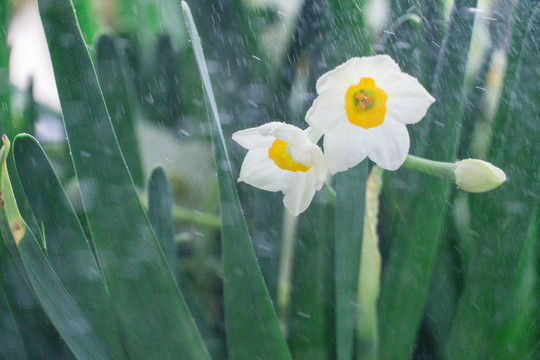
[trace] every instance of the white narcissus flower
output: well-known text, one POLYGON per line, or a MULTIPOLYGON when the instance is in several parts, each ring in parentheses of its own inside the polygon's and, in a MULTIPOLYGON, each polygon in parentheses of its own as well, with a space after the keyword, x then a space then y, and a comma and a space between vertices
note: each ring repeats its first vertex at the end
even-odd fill
POLYGON ((403 164, 409 151, 410 142, 406 124, 414 124, 424 117, 429 107, 435 100, 414 77, 402 72, 396 62, 386 55, 378 55, 369 57, 353 58, 320 77, 316 85, 318 96, 306 115, 306 120, 312 128, 324 134, 324 152, 327 159, 329 169, 332 174, 349 169, 368 157, 383 169, 395 170, 403 164))
POLYGON ((316 191, 320 190, 326 179, 328 170, 324 156, 320 148, 311 142, 305 132, 295 126, 277 122, 272 122, 261 126, 236 132, 231 137, 239 144, 249 150, 243 162, 238 180, 267 191, 282 191, 285 195, 283 201, 286 208, 294 217, 307 209, 316 191))

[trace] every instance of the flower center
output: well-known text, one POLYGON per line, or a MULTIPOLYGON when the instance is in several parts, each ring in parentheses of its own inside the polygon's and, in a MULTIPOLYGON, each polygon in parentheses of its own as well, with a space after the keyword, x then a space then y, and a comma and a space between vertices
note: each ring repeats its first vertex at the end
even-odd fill
POLYGON ((311 168, 306 166, 305 166, 294 161, 290 155, 286 151, 287 142, 277 139, 272 143, 272 144, 268 151, 268 155, 271 160, 281 169, 295 172, 299 171, 306 172, 311 168))
POLYGON ((384 121, 386 110, 386 105, 387 95, 383 90, 375 86, 373 78, 363 77, 359 83, 348 88, 345 95, 345 108, 348 121, 352 124, 367 129, 381 125, 384 121))

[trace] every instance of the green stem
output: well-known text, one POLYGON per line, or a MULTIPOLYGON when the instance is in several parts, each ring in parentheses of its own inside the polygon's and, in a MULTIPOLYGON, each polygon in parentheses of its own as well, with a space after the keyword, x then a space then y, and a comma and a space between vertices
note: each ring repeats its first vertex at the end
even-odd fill
POLYGON ((328 183, 328 179, 327 182, 324 183, 323 187, 325 190, 327 194, 327 199, 328 197, 329 203, 333 206, 335 206, 336 202, 336 190, 328 183))
MULTIPOLYGON (((186 207, 180 206, 173 204, 173 218, 175 222, 183 222, 194 223, 201 226, 218 229, 221 227, 221 220, 219 216, 214 214, 201 212, 186 207)), ((148 204, 146 200, 141 200, 142 204, 146 212, 148 209, 148 204)))
POLYGON ((175 221, 195 223, 202 226, 219 229, 221 226, 221 220, 219 216, 214 214, 198 212, 198 211, 189 208, 173 205, 173 218, 175 221))
POLYGON ((287 334, 287 321, 291 295, 291 280, 296 240, 296 235, 298 222, 298 218, 291 215, 288 211, 284 211, 282 237, 282 244, 278 276, 277 293, 277 310, 283 332, 287 334))
POLYGON ((411 155, 408 155, 402 167, 414 170, 427 174, 436 176, 450 180, 455 182, 455 174, 454 174, 456 167, 456 163, 450 163, 430 160, 415 156, 411 155))

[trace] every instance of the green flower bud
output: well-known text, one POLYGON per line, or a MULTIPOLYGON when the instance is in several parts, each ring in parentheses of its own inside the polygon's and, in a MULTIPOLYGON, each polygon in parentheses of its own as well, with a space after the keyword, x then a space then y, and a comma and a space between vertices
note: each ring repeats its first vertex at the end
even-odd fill
POLYGON ((477 193, 486 192, 496 188, 506 181, 506 174, 499 168, 488 162, 476 159, 467 159, 459 161, 456 165, 455 174, 456 184, 462 189, 468 192, 477 193))

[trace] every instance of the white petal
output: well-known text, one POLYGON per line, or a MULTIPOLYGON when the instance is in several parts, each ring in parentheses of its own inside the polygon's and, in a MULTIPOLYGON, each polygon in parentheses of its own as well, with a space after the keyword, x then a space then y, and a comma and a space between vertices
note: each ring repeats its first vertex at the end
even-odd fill
POLYGON ((392 170, 396 170, 402 165, 406 158, 409 150, 410 143, 408 131, 405 125, 398 122, 387 119, 380 126, 367 130, 365 136, 365 144, 368 156, 374 162, 383 169, 392 170))
POLYGON ((387 110, 386 117, 400 122, 404 124, 414 124, 421 120, 425 115, 430 105, 436 101, 415 78, 406 74, 401 74, 398 78, 386 83, 384 80, 380 87, 387 93, 387 99, 386 106, 387 110))
POLYGON ((325 135, 324 140, 324 152, 326 157, 329 170, 331 174, 349 169, 364 160, 367 154, 364 143, 364 138, 366 134, 366 130, 347 122, 342 122, 332 131, 325 135))
POLYGON ((288 143, 289 144, 299 144, 310 143, 308 138, 304 131, 295 126, 288 124, 283 124, 277 127, 272 130, 272 135, 279 139, 288 143))
POLYGON ((270 122, 258 127, 252 128, 247 129, 236 132, 232 135, 232 139, 246 149, 250 149, 255 146, 259 143, 263 141, 268 139, 272 132, 276 127, 283 126, 285 123, 277 122, 270 122))
POLYGON ((305 121, 314 129, 324 134, 335 128, 340 121, 346 119, 345 106, 345 91, 337 88, 330 88, 316 98, 312 105, 306 114, 305 121))
POLYGON ((251 149, 247 154, 242 165, 238 181, 242 181, 248 184, 267 191, 277 191, 282 190, 283 182, 285 175, 285 171, 276 166, 272 160, 268 158, 268 146, 259 146, 251 149))
POLYGON ((316 85, 317 93, 321 94, 328 89, 333 87, 341 89, 345 91, 349 86, 357 84, 362 77, 370 77, 374 79, 377 86, 377 80, 376 78, 378 74, 382 75, 389 71, 400 71, 399 67, 395 61, 387 55, 376 55, 376 56, 353 58, 321 76, 316 85), (382 73, 379 69, 383 69, 382 73))
POLYGON ((289 172, 284 180, 284 184, 283 193, 285 194, 283 202, 288 211, 294 216, 296 216, 305 211, 311 202, 316 191, 315 188, 315 180, 313 174, 296 172, 297 173, 289 172))
POLYGON ((328 176, 328 168, 326 163, 326 159, 322 153, 321 151, 321 156, 316 157, 315 160, 314 164, 310 170, 309 171, 309 172, 313 172, 316 181, 314 186, 316 190, 320 190, 324 184, 328 176))

